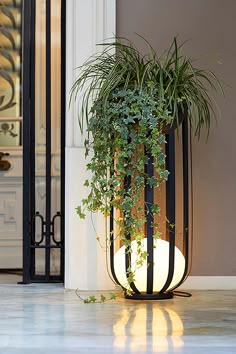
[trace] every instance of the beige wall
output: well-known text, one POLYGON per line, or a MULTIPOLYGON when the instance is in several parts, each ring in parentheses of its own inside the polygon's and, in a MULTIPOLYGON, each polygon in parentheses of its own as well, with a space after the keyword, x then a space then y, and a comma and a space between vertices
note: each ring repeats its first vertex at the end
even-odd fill
POLYGON ((221 113, 221 117, 218 121, 218 126, 213 122, 209 139, 206 145, 204 137, 198 143, 195 138, 193 150, 194 196, 194 249, 192 275, 236 275, 236 153, 236 71, 235 67, 236 61, 236 25, 235 21, 236 5, 236 0, 117 0, 117 35, 127 37, 135 42, 140 49, 144 51, 144 46, 141 40, 136 36, 134 32, 141 34, 151 42, 154 48, 161 52, 169 45, 175 35, 179 35, 179 41, 190 40, 185 46, 186 54, 196 57, 201 56, 199 63, 202 67, 211 69, 217 72, 220 77, 232 87, 226 89, 226 98, 216 97, 221 113), (217 64, 215 60, 220 60, 223 64, 217 64))

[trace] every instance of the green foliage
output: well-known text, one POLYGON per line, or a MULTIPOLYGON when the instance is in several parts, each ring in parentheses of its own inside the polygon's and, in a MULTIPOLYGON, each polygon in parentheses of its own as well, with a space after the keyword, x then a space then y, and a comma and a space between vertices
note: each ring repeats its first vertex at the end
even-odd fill
POLYGON ((92 295, 86 298, 81 297, 81 296, 78 292, 78 288, 76 291, 76 294, 80 300, 87 304, 90 303, 102 303, 113 300, 116 300, 117 296, 113 293, 109 293, 108 297, 102 294, 98 297, 94 295, 92 295))
MULTIPOLYGON (((150 101, 158 101, 158 107, 164 112, 171 111, 169 118, 171 122, 178 118, 178 112, 180 106, 183 110, 184 103, 188 108, 188 116, 191 126, 194 130, 196 135, 200 136, 201 128, 204 127, 209 133, 211 117, 211 112, 215 117, 215 108, 217 108, 214 101, 210 95, 209 91, 219 91, 224 94, 221 82, 213 72, 209 70, 205 70, 195 67, 195 59, 187 57, 182 53, 184 43, 178 45, 176 37, 173 41, 168 49, 162 54, 158 55, 147 41, 145 40, 149 48, 149 54, 145 55, 141 54, 133 44, 129 40, 122 38, 114 38, 113 42, 101 44, 103 51, 92 56, 79 68, 80 73, 71 90, 71 98, 76 100, 80 91, 84 91, 81 105, 80 124, 81 130, 83 131, 85 121, 88 124, 90 120, 90 106, 91 102, 99 102, 102 106, 103 114, 107 114, 106 102, 110 100, 112 95, 116 89, 124 96, 127 89, 145 91, 150 83, 156 90, 155 96, 150 97, 150 101)), ((131 108, 133 114, 139 116, 138 107, 134 104, 131 108)), ((132 116, 128 118, 132 123, 132 116)), ((125 113, 126 108, 123 107, 125 113)))

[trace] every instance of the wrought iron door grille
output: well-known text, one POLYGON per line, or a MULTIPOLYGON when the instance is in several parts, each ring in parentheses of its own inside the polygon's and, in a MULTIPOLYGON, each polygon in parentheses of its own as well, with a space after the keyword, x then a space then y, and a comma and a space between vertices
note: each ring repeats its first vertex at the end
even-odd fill
MULTIPOLYGON (((51 33, 54 19, 55 1, 47 0, 39 2, 35 0, 23 0, 23 7, 23 91, 23 211, 23 283, 38 282, 64 282, 64 190, 65 178, 64 174, 65 166, 65 22, 66 0, 57 1, 57 7, 61 5, 60 18, 61 31, 60 77, 61 90, 60 97, 60 134, 59 138, 60 142, 58 162, 60 160, 60 175, 54 176, 52 170, 53 148, 53 141, 52 136, 53 132, 52 102, 54 95, 52 91, 52 60, 53 54, 51 33), (36 78, 37 70, 36 66, 37 62, 36 53, 37 46, 36 25, 42 13, 44 17, 45 27, 45 62, 45 85, 44 89, 45 99, 45 116, 44 120, 45 126, 45 149, 40 152, 45 154, 45 170, 40 175, 37 171, 37 141, 38 127, 36 107, 39 98, 36 88, 37 82, 36 78), (41 201, 41 208, 38 208, 37 185, 43 185, 45 196, 41 201), (60 186, 57 209, 52 204, 55 192, 52 188, 54 181, 58 192, 58 185, 60 186), (57 259, 58 269, 52 269, 53 255, 57 252, 57 259), (41 12, 36 14, 40 2, 43 6, 41 12)), ((44 84, 42 72, 42 85, 44 84)))

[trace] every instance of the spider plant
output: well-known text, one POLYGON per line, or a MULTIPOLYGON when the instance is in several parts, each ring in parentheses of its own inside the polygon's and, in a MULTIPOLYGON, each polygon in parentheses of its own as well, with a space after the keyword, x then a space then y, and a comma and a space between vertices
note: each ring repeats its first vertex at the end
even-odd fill
POLYGON ((216 116, 217 106, 209 91, 219 91, 224 94, 221 82, 213 72, 209 70, 204 70, 194 66, 195 60, 182 54, 184 42, 179 46, 175 37, 167 51, 159 56, 147 41, 149 48, 149 54, 145 55, 141 54, 131 41, 121 38, 115 38, 113 42, 106 43, 98 45, 103 47, 103 51, 92 56, 81 66, 78 69, 80 73, 73 86, 71 92, 71 98, 77 99, 79 91, 83 91, 82 101, 80 103, 81 110, 79 113, 80 130, 84 131, 84 124, 89 122, 91 102, 97 101, 102 103, 104 115, 107 103, 115 89, 122 89, 141 90, 151 83, 156 89, 157 93, 155 99, 157 100, 160 107, 171 112, 172 124, 175 118, 178 122, 178 112, 179 108, 186 104, 188 108, 188 117, 191 126, 194 130, 196 134, 199 138, 202 127, 206 128, 208 134, 210 129, 211 115, 216 116))

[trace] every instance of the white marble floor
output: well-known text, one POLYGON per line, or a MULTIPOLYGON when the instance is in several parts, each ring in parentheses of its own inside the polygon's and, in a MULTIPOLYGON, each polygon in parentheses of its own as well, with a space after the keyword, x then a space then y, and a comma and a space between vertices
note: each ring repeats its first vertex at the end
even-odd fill
POLYGON ((194 291, 192 298, 185 298, 175 297, 174 299, 155 302, 124 300, 121 296, 116 300, 101 304, 85 304, 79 300, 74 291, 63 290, 62 285, 34 284, 28 285, 0 284, 0 354, 11 354, 15 353, 32 354, 113 353, 182 353, 191 354, 200 353, 213 354, 236 353, 236 292, 230 291, 194 291))

